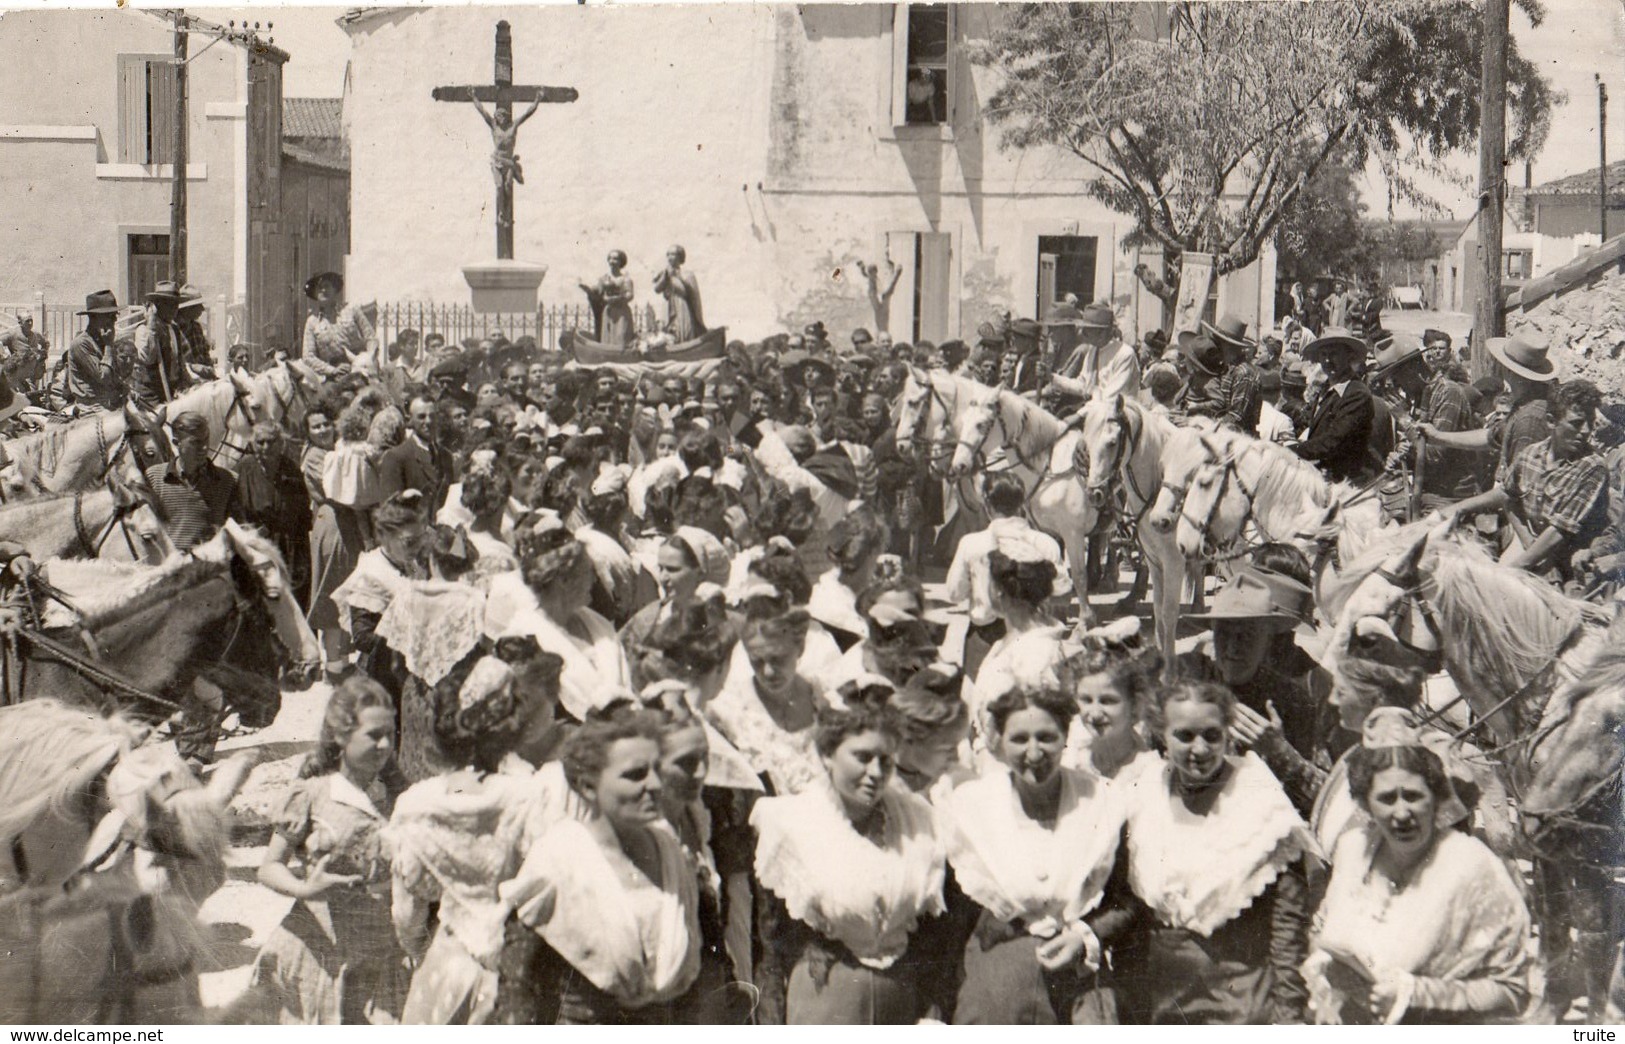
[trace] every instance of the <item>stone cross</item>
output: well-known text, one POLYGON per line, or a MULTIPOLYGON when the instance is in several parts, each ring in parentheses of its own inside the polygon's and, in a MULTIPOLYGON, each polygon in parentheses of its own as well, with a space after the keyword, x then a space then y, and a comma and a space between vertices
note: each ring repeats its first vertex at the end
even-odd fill
POLYGON ((496 27, 494 74, 492 85, 436 86, 431 93, 435 101, 472 102, 491 130, 493 138, 492 169, 497 191, 497 258, 510 261, 513 257, 514 226, 513 185, 524 181, 515 148, 518 129, 544 103, 567 103, 577 101, 578 93, 575 88, 520 85, 513 84, 512 42, 509 22, 500 20, 496 27), (517 102, 530 102, 529 108, 516 121, 513 116, 513 103, 517 102), (484 103, 490 103, 493 109, 487 110, 484 103))

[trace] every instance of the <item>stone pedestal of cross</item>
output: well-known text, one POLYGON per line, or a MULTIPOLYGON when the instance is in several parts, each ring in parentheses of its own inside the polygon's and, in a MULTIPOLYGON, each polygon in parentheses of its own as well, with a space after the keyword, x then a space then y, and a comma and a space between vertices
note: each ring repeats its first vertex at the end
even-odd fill
POLYGON ((543 104, 575 102, 579 93, 573 88, 513 84, 512 38, 509 23, 501 20, 496 27, 493 83, 486 85, 459 85, 435 87, 431 94, 436 101, 473 103, 491 130, 493 142, 491 166, 496 189, 496 262, 465 266, 464 273, 473 292, 475 309, 482 311, 525 311, 535 308, 535 294, 546 271, 545 267, 514 260, 514 184, 523 182, 523 174, 515 151, 519 127, 543 104), (515 121, 513 103, 530 103, 528 109, 515 121))

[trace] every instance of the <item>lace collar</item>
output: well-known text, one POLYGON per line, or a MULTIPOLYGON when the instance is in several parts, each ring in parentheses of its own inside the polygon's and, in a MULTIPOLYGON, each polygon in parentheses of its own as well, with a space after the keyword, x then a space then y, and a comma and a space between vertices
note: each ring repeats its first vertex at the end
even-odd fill
POLYGON ((1129 877, 1136 894, 1155 911, 1163 925, 1187 929, 1205 937, 1241 913, 1274 882, 1284 868, 1304 854, 1317 852, 1313 839, 1273 775, 1254 754, 1229 758, 1233 771, 1206 815, 1193 814, 1174 793, 1169 776, 1172 768, 1163 762, 1160 770, 1137 773, 1127 795, 1129 877))
POLYGON ((952 791, 941 807, 950 861, 961 889, 1001 921, 1023 920, 1030 934, 1047 939, 1098 906, 1116 855, 1123 813, 1110 785, 1096 776, 1063 768, 1057 821, 1053 830, 1044 828, 1025 814, 1008 770, 1002 765, 952 791))
POLYGON ((901 957, 920 917, 943 913, 944 855, 931 808, 923 799, 892 786, 882 796, 886 825, 881 845, 860 835, 839 807, 839 800, 826 780, 792 797, 764 799, 752 810, 751 823, 759 835, 754 867, 763 886, 783 900, 791 916, 847 948, 865 966, 885 970, 901 957))

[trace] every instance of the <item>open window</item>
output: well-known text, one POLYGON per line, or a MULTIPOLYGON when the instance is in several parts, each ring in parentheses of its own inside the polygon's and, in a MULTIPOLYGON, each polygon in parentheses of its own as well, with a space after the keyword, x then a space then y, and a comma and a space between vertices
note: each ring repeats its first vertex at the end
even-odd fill
POLYGON ((893 32, 893 126, 950 126, 953 120, 955 49, 955 22, 953 6, 948 4, 897 4, 893 32))

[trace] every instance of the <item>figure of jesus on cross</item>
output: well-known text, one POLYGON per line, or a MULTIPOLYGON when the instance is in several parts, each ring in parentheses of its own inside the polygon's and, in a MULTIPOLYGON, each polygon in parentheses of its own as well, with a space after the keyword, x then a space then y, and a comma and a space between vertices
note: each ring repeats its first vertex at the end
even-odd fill
POLYGON ((542 103, 566 103, 575 101, 579 94, 574 88, 519 85, 513 83, 512 39, 509 23, 501 20, 496 27, 494 78, 490 85, 436 87, 431 94, 436 101, 472 102, 491 131, 493 143, 491 166, 497 194, 497 257, 503 260, 513 259, 514 214, 513 203, 514 185, 525 183, 516 148, 519 127, 532 116, 542 103), (515 120, 513 112, 513 102, 530 102, 529 107, 515 120))

